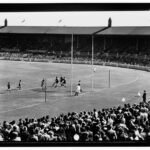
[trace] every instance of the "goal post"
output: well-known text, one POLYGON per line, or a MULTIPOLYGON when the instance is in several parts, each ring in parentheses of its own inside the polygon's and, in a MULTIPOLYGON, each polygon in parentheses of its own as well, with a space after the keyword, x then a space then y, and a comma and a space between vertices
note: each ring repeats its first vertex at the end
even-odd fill
POLYGON ((72 97, 73 93, 73 33, 71 36, 71 93, 70 93, 72 97))
POLYGON ((93 68, 94 64, 93 66, 94 58, 94 35, 92 35, 92 64, 91 62, 92 66, 91 65, 92 69, 92 84, 91 82, 92 86, 91 84, 92 90, 93 93, 94 80, 94 69, 93 71, 94 67, 93 68))
POLYGON ((108 88, 110 88, 110 70, 109 68, 108 75, 108 88))
MULTIPOLYGON (((106 27, 102 28, 99 30, 91 34, 92 38, 92 43, 91 41, 92 45, 92 53, 91 51, 92 55, 92 59, 91 57, 92 61, 92 64, 91 62, 92 65, 91 64, 92 67, 92 76, 91 74, 92 78, 92 84, 91 82, 92 86, 91 84, 92 88, 91 87, 93 93, 94 87, 94 74, 93 69, 94 65, 93 67, 94 63, 94 38, 99 32, 99 34, 104 31, 110 28, 111 28, 112 24, 112 20, 110 17, 108 20, 108 25, 106 27)), ((108 87, 110 88, 110 71, 109 69, 108 83, 108 87)))
POLYGON ((47 100, 47 81, 48 80, 44 79, 44 87, 45 99, 45 103, 47 100))
MULTIPOLYGON (((93 71, 94 65, 94 38, 97 34, 102 32, 103 31, 107 30, 107 29, 111 28, 112 24, 112 21, 110 17, 108 20, 108 25, 106 27, 102 28, 95 32, 91 34, 92 38, 91 37, 92 43, 92 50, 91 54, 92 52, 91 65, 92 69, 92 73, 91 77, 92 75, 91 82, 91 90, 93 93, 94 89, 94 69, 93 71)), ((70 94, 72 97, 73 93, 73 59, 74 55, 73 57, 74 51, 74 35, 72 32, 71 37, 71 57, 70 55, 71 59, 71 80, 70 85, 71 83, 71 89, 70 94)), ((109 79, 108 83, 109 81, 108 85, 110 88, 110 70, 109 73, 109 77, 108 81, 109 79)))

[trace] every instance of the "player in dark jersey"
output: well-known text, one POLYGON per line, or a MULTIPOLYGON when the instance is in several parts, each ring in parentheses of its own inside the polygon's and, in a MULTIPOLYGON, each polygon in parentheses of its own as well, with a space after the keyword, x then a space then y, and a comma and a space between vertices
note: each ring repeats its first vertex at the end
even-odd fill
POLYGON ((7 87, 8 91, 10 91, 10 82, 8 82, 7 87))
POLYGON ((63 77, 62 86, 66 87, 66 79, 67 78, 63 77))
POLYGON ((58 86, 59 80, 57 76, 55 79, 55 81, 52 86, 53 87, 57 88, 56 87, 58 86))
POLYGON ((66 86, 66 81, 65 77, 62 77, 61 75, 60 80, 60 85, 66 87, 65 84, 66 86))
POLYGON ((56 77, 55 82, 55 89, 58 85, 59 81, 58 77, 56 77))
POLYGON ((62 86, 63 81, 63 77, 61 75, 60 80, 60 85, 62 86))
POLYGON ((19 80, 18 89, 21 90, 21 80, 19 80))
POLYGON ((42 79, 41 84, 42 89, 43 91, 45 81, 43 77, 43 81, 42 79))

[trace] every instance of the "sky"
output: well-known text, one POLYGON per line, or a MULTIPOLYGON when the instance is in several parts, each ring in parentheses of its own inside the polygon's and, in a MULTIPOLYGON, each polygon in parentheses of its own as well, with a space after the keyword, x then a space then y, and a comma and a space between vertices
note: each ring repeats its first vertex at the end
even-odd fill
POLYGON ((103 11, 98 11, 96 12, 30 12, 4 13, 0 13, 0 25, 4 25, 4 21, 7 17, 9 27, 10 26, 106 26, 107 24, 108 18, 111 17, 112 19, 112 26, 150 26, 150 11, 114 11, 107 11, 109 12, 103 11))

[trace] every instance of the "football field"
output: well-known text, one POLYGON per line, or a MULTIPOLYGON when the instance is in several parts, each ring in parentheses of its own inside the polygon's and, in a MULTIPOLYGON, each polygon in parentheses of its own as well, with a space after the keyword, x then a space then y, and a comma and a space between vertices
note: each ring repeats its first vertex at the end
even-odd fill
POLYGON ((71 64, 53 63, 32 62, 14 61, 7 61, 1 60, 0 63, 0 122, 6 120, 8 121, 17 120, 20 118, 34 118, 34 117, 38 118, 48 114, 51 117, 57 116, 62 113, 66 113, 74 111, 78 112, 83 111, 92 111, 94 108, 99 109, 121 105, 125 103, 139 103, 143 99, 140 97, 138 97, 138 92, 143 93, 143 89, 147 91, 147 98, 150 99, 150 73, 142 71, 122 68, 102 66, 93 66, 97 69, 92 75, 92 70, 91 65, 77 64, 73 64, 72 80, 73 86, 73 92, 79 80, 81 80, 81 86, 83 90, 82 94, 78 96, 71 96, 71 64), (59 86, 57 88, 51 87, 56 77, 65 76, 67 81, 67 87, 63 87, 59 86), (41 88, 41 81, 44 77, 47 81, 46 103, 45 100, 45 92, 41 88), (22 86, 21 90, 18 90, 17 87, 20 79, 22 82, 22 86), (11 91, 7 91, 7 83, 10 81, 11 91), (110 89, 109 86, 109 69, 110 71, 110 89), (93 92, 92 89, 92 76, 93 78, 93 92), (125 102, 122 102, 122 98, 125 98, 125 102))

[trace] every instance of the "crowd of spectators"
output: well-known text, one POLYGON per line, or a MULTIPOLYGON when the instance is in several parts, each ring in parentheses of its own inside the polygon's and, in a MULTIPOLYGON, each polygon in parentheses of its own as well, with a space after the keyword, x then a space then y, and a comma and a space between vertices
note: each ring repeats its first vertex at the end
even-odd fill
MULTIPOLYGON (((40 59, 45 59, 49 60, 56 59, 68 60, 71 55, 71 41, 69 36, 65 36, 49 35, 50 36, 43 35, 39 36, 31 35, 4 35, 0 39, 0 57, 7 59, 13 60, 14 59, 19 60, 36 61, 40 59)), ((149 48, 150 50, 149 38, 143 37, 137 38, 139 37, 106 37, 96 36, 94 40, 94 60, 101 62, 119 63, 126 64, 146 66, 150 65, 150 57, 149 48)), ((91 61, 92 54, 91 49, 92 49, 91 36, 74 36, 74 59, 79 59, 87 60, 91 61)))
POLYGON ((93 109, 93 111, 85 112, 87 111, 79 112, 69 112, 66 114, 61 114, 57 117, 50 118, 48 115, 38 119, 35 118, 29 119, 30 118, 20 119, 16 122, 16 121, 9 122, 5 121, 0 125, 0 141, 35 142, 104 142, 111 141, 109 142, 137 141, 144 141, 148 142, 150 139, 150 102, 141 102, 138 104, 125 104, 120 106, 116 106, 111 108, 106 108, 99 110, 93 109))
MULTIPOLYGON (((62 60, 65 64, 65 61, 69 61, 71 58, 71 56, 69 52, 67 53, 59 52, 61 53, 38 54, 40 53, 20 53, 0 52, 0 59, 8 60, 29 61, 41 61, 45 60, 46 62, 53 61, 53 60, 56 61, 61 62, 62 60)), ((135 54, 136 55, 125 54, 119 55, 121 54, 112 54, 105 53, 101 54, 94 54, 94 60, 97 64, 98 62, 100 63, 104 62, 110 63, 123 64, 136 65, 149 67, 150 65, 150 57, 149 57, 145 55, 142 56, 142 55, 139 56, 135 54)), ((81 53, 80 51, 80 54, 76 55, 75 53, 73 58, 74 60, 74 62, 86 62, 90 64, 91 63, 91 59, 92 57, 90 53, 86 52, 81 53)))

